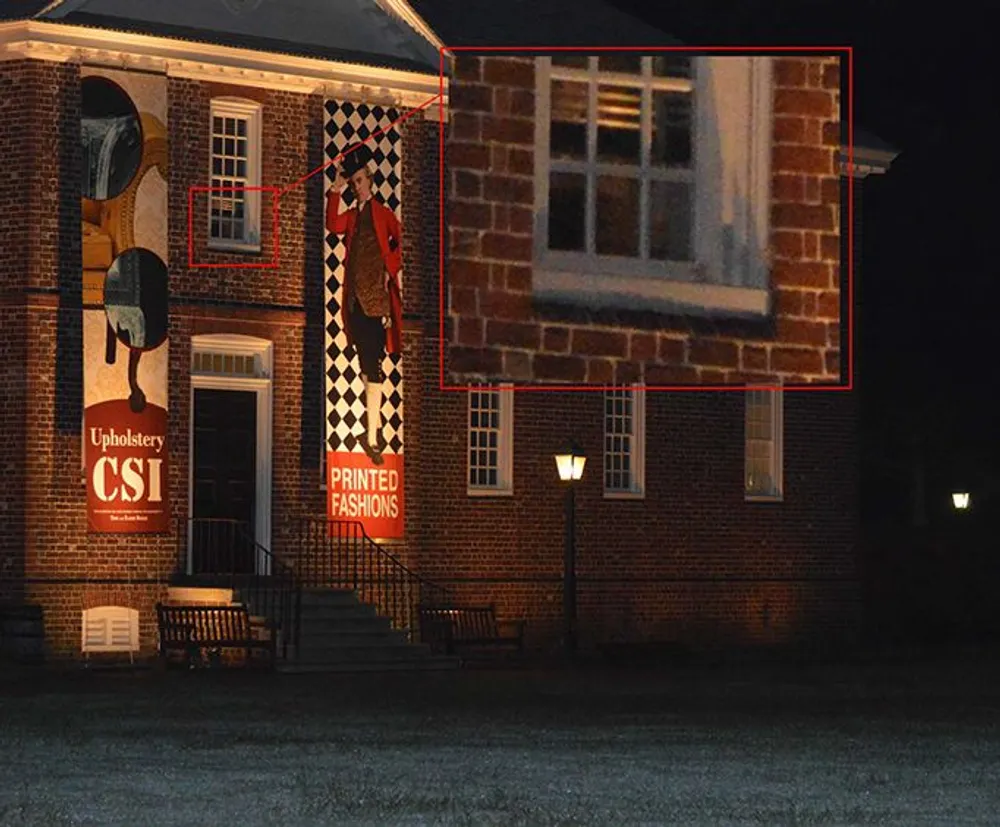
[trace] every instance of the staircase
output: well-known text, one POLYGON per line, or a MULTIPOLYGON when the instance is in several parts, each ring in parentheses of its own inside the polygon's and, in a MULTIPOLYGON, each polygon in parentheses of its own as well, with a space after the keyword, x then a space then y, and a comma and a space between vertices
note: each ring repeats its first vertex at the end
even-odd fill
POLYGON ((397 670, 429 670, 452 669, 459 667, 458 658, 433 654, 427 644, 411 643, 405 632, 392 628, 389 618, 379 615, 373 606, 360 602, 354 591, 345 589, 311 589, 302 591, 298 645, 292 644, 288 647, 287 658, 278 660, 278 670, 282 672, 343 672, 397 670))
MULTIPOLYGON (((276 664, 281 672, 327 672, 455 669, 461 664, 457 657, 434 654, 426 644, 413 642, 418 607, 426 598, 434 602, 444 590, 412 572, 364 534, 361 524, 308 520, 290 560, 281 560, 254 541, 245 527, 229 519, 192 518, 192 530, 179 537, 178 571, 183 571, 185 536, 203 536, 212 555, 211 570, 233 574, 208 576, 226 589, 215 589, 214 601, 244 603, 248 608, 255 637, 266 637, 277 627, 276 664), (266 561, 270 574, 237 574, 236 564, 248 549, 266 561)), ((177 587, 203 585, 203 575, 180 575, 177 587)), ((192 602, 212 602, 190 593, 185 598, 192 602)))

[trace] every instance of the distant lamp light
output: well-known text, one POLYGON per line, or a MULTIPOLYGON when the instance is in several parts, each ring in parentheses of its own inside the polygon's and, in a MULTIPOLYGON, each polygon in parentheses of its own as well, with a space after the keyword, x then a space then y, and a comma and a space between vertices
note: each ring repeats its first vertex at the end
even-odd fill
POLYGON ((970 494, 967 492, 956 492, 951 494, 952 498, 953 506, 956 510, 965 510, 969 508, 970 504, 970 494))
POLYGON ((586 461, 586 458, 583 453, 575 444, 571 444, 565 452, 555 455, 555 459, 557 466, 559 477, 561 481, 577 481, 581 479, 586 461))

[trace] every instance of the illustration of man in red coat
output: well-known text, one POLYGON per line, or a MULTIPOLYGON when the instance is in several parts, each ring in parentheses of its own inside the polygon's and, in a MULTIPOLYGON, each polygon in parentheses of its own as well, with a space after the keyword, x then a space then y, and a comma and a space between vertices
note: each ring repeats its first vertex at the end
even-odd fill
POLYGON ((342 322, 349 346, 357 353, 365 383, 367 434, 361 445, 373 464, 382 465, 384 445, 381 434, 381 410, 384 375, 382 364, 386 353, 400 353, 402 310, 399 275, 402 264, 400 225, 393 212, 374 196, 372 172, 368 166, 371 156, 370 148, 362 144, 353 144, 347 148, 326 203, 326 227, 329 232, 344 235, 346 250, 341 306, 342 322), (342 213, 343 191, 348 185, 354 196, 354 204, 342 213))

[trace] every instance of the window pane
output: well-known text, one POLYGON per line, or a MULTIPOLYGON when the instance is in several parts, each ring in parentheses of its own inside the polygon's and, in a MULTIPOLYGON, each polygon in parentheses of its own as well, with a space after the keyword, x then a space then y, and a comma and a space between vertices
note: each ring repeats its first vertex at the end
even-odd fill
POLYGON ((585 176, 578 174, 557 172, 550 175, 549 215, 548 228, 550 249, 559 250, 585 251, 585 204, 586 182, 585 176))
POLYGON ((667 53, 665 54, 657 55, 652 58, 653 75, 661 77, 682 77, 686 78, 691 76, 691 58, 688 56, 667 53))
POLYGON ((650 186, 650 257, 654 259, 673 261, 690 261, 691 210, 690 199, 690 185, 682 182, 651 181, 650 186))
POLYGON ((237 123, 237 130, 236 134, 240 137, 245 137, 247 133, 247 121, 244 119, 240 119, 237 123))
POLYGON ((639 164, 640 140, 640 121, 641 93, 639 89, 617 86, 598 86, 598 121, 597 152, 598 160, 602 161, 639 164))
POLYGON ((691 95, 684 93, 653 91, 653 130, 651 152, 651 161, 654 165, 673 167, 689 167, 691 162, 691 95))
POLYGON ((641 56, 635 53, 623 52, 610 52, 600 56, 598 60, 598 67, 600 71, 624 73, 637 74, 641 74, 641 56))
POLYGON ((552 158, 567 158, 586 159, 587 151, 588 84, 576 82, 552 80, 551 99, 550 153, 552 158))
POLYGON ((585 55, 578 55, 563 53, 559 53, 552 56, 551 60, 553 66, 563 66, 577 68, 587 69, 589 58, 585 55))
POLYGON ((638 256, 639 224, 639 181, 633 178, 603 176, 598 178, 597 189, 596 236, 596 252, 603 255, 638 256))

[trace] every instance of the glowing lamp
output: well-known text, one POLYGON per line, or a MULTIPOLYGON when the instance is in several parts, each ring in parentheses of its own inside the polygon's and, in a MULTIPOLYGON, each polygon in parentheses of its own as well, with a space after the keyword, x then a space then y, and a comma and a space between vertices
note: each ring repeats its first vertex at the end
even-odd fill
POLYGON ((579 447, 571 443, 565 452, 554 455, 560 480, 566 482, 574 482, 582 479, 586 458, 579 447))
POLYGON ((956 510, 965 510, 969 508, 970 502, 970 494, 967 492, 956 492, 951 494, 952 498, 953 506, 956 510))

